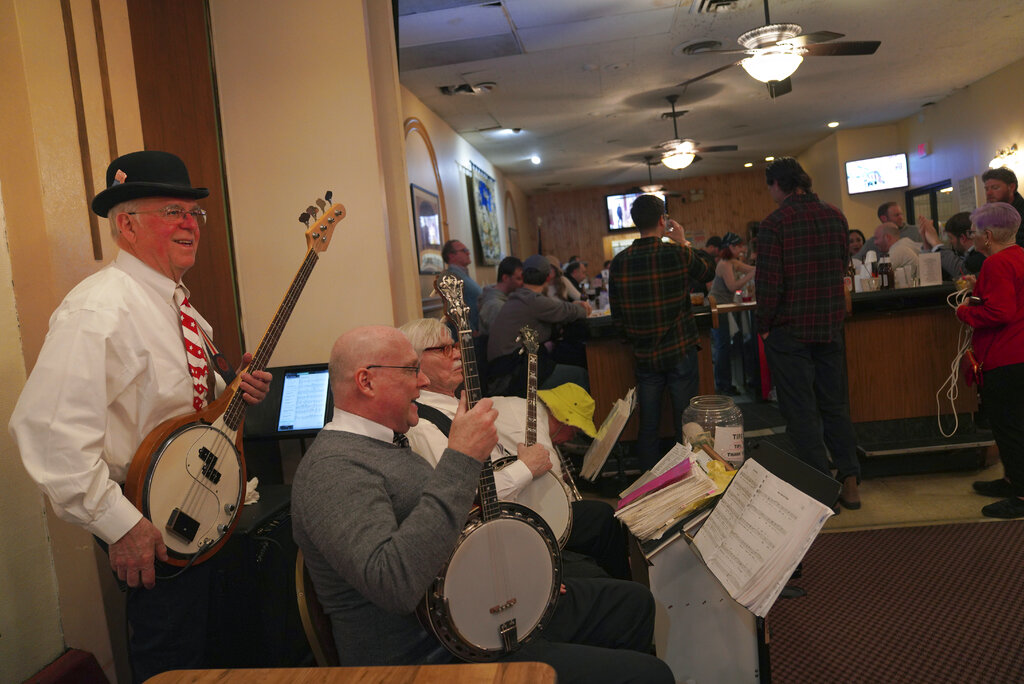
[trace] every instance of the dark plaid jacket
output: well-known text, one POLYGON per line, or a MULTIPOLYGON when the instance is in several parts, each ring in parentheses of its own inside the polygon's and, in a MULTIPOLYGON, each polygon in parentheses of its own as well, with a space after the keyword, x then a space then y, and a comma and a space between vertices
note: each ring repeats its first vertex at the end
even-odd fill
POLYGON ((691 312, 689 282, 691 277, 704 283, 714 278, 714 261, 707 253, 673 243, 667 243, 656 237, 644 237, 636 240, 611 261, 609 277, 609 301, 614 322, 632 345, 638 368, 642 370, 667 370, 680 362, 689 348, 697 346, 697 330, 691 312))
POLYGON ((848 256, 848 224, 839 209, 820 201, 814 193, 795 193, 784 199, 781 205, 761 223, 757 236, 757 268, 755 278, 758 330, 762 333, 786 326, 796 339, 806 342, 829 342, 841 333, 845 311, 844 278, 848 256))

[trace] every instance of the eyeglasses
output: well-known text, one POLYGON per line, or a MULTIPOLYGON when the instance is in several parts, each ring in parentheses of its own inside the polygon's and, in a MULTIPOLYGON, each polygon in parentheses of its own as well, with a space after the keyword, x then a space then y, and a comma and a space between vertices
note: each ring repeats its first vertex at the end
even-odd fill
POLYGON ((381 368, 386 368, 403 370, 410 371, 417 375, 420 373, 420 364, 407 366, 397 365, 389 365, 373 364, 365 366, 366 369, 381 368))
POLYGON ((204 209, 196 208, 187 211, 179 207, 169 206, 161 209, 144 211, 123 212, 130 215, 143 214, 157 214, 165 221, 171 223, 176 223, 182 221, 186 215, 191 216, 199 226, 205 225, 207 213, 204 209))
POLYGON ((448 357, 452 357, 454 352, 454 345, 452 344, 443 345, 435 346, 424 348, 423 352, 432 351, 437 351, 441 352, 444 356, 448 357))

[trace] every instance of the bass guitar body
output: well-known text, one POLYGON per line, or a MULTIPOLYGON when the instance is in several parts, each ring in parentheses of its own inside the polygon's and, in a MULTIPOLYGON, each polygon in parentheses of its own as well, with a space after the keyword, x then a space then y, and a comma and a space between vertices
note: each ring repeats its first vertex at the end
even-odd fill
POLYGON ((162 531, 171 565, 200 564, 213 555, 227 539, 237 524, 245 495, 246 471, 241 448, 241 432, 230 428, 224 423, 223 412, 231 396, 225 395, 201 412, 168 420, 152 431, 137 452, 146 456, 133 458, 125 484, 125 496, 162 531))
POLYGON ((496 660, 537 636, 552 614, 561 584, 561 568, 559 550, 555 537, 547 523, 535 512, 518 503, 497 502, 499 514, 486 520, 478 514, 465 527, 449 560, 427 592, 425 601, 420 604, 420 618, 451 653, 463 660, 481 662, 496 660))

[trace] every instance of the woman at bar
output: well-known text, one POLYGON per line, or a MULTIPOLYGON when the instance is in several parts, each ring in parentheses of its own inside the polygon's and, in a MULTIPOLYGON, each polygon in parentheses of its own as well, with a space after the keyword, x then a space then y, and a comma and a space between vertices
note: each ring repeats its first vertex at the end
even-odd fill
MULTIPOLYGON (((722 237, 722 247, 719 253, 719 260, 708 292, 718 304, 725 304, 733 301, 735 293, 753 279, 755 271, 754 267, 744 263, 745 245, 737 233, 729 232, 722 237)), ((731 314, 720 315, 718 327, 711 329, 712 347, 712 356, 716 393, 733 396, 738 395, 740 391, 732 384, 731 347, 735 327, 738 333, 738 320, 731 314)))
POLYGON ((970 214, 975 249, 986 257, 974 284, 971 301, 959 306, 956 311, 958 317, 973 328, 972 348, 981 368, 979 387, 982 409, 988 418, 1004 469, 1004 478, 974 482, 973 487, 980 494, 1002 499, 981 508, 984 516, 998 518, 1024 518, 1024 249, 1014 242, 1021 216, 1009 203, 998 202, 984 205, 970 214))
POLYGON ((848 231, 849 249, 849 253, 850 257, 854 257, 861 249, 864 245, 866 240, 864 235, 859 229, 851 229, 848 231))

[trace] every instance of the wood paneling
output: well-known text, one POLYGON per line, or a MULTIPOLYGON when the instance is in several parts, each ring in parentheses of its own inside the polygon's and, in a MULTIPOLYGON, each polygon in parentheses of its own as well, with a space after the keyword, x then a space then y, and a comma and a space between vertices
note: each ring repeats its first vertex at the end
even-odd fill
MULTIPOLYGON (((845 324, 851 417, 855 423, 884 420, 952 413, 949 402, 943 397, 938 407, 936 403, 936 394, 950 373, 950 364, 956 353, 960 323, 953 312, 946 307, 879 314, 856 314, 845 324)), ((960 380, 957 412, 972 412, 977 410, 977 395, 974 389, 966 387, 960 380)))
MULTIPOLYGON (((192 292, 191 299, 196 308, 214 327, 216 344, 232 365, 241 361, 242 344, 227 205, 221 159, 212 57, 209 50, 209 32, 206 3, 202 0, 127 0, 145 149, 171 151, 185 160, 193 186, 208 187, 211 195, 200 203, 208 213, 208 222, 202 230, 196 264, 183 279, 192 292)), ((254 348, 259 340, 250 340, 249 344, 254 348)), ((118 150, 122 155, 133 150, 118 150)))
MULTIPOLYGON (((740 173, 662 181, 666 191, 681 193, 680 197, 670 196, 667 203, 670 216, 684 226, 688 236, 697 244, 702 244, 707 237, 733 231, 745 238, 747 222, 761 220, 777 207, 769 195, 762 171, 749 171, 740 173)), ((590 275, 595 274, 605 260, 611 258, 611 238, 608 233, 605 200, 606 195, 627 192, 629 187, 620 185, 587 188, 562 192, 545 192, 532 195, 528 199, 529 223, 522 229, 535 234, 538 227, 542 231, 543 253, 556 255, 563 262, 576 253, 591 264, 590 275)), ((615 237, 628 237, 637 233, 623 233, 615 237)))

